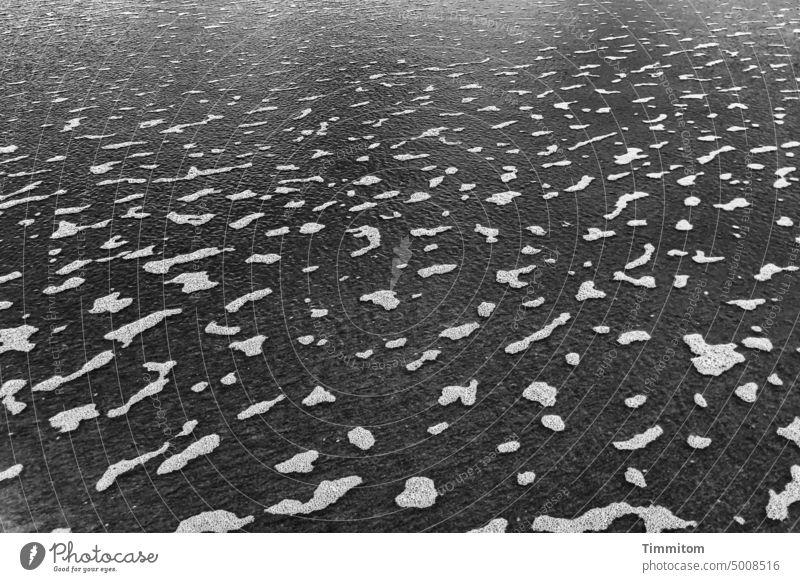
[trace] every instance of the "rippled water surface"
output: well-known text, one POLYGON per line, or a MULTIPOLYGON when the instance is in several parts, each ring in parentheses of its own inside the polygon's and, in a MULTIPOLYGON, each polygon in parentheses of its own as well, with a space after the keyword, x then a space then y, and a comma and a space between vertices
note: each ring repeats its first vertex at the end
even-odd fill
POLYGON ((4 531, 172 531, 179 530, 352 531, 585 530, 591 517, 606 516, 611 531, 797 531, 800 487, 797 302, 798 234, 798 7, 788 0, 680 3, 536 1, 370 2, 333 1, 71 2, 0 2, 2 61, 0 123, 0 420, 8 435, 0 451, 0 527, 4 531))

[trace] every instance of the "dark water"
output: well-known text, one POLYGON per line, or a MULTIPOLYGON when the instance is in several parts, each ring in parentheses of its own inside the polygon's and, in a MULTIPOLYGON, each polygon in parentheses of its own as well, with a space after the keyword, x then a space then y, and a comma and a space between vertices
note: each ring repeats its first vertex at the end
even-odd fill
MULTIPOLYGON (((15 415, 7 403, 2 418, 9 436, 0 450, 0 471, 21 463, 20 476, 0 482, 0 526, 5 531, 174 531, 182 520, 211 509, 254 517, 250 531, 467 531, 500 517, 510 530, 526 530, 541 514, 570 518, 614 502, 663 506, 701 531, 797 531, 800 515, 795 505, 784 520, 767 518, 768 491, 783 492, 800 448, 775 432, 799 416, 796 272, 754 280, 762 265, 796 265, 797 177, 788 170, 785 187, 775 188, 776 171, 796 165, 799 13, 793 2, 684 3, 470 2, 211 2, 195 3, 3 3, 2 156, 0 275, 21 273, 0 285, 2 329, 35 326, 29 351, 0 347, 0 381, 26 380, 15 398, 27 406, 15 415), (320 482, 352 475, 364 481, 325 510, 291 518, 263 512, 285 498, 309 500, 320 482), (698 374, 682 336, 698 333, 710 344, 737 343, 747 361, 716 377, 698 374), (428 509, 402 509, 394 501, 413 476, 431 477, 442 493, 428 509), (174 472, 157 475, 158 464, 203 436, 219 434, 220 446, 174 472), (144 363, 175 361, 162 391, 133 405, 122 418, 107 415, 157 377, 144 363), (183 309, 124 346, 103 336, 150 313, 183 309), (112 362, 49 393, 30 389, 51 376, 71 374, 104 350, 115 350, 112 362), (95 487, 109 465, 155 450, 169 439, 169 452, 123 474, 104 492, 95 487), (94 402, 99 415, 62 434, 47 421, 58 413, 94 402), (643 254, 646 243, 655 247, 650 261, 625 273, 656 278, 654 289, 614 280, 614 273, 643 254), (540 329, 563 312, 571 319, 525 351, 508 355, 504 347, 540 329), (164 275, 147 272, 145 263, 210 248, 227 251, 174 266, 164 275), (320 451, 312 472, 281 475, 272 467, 305 450, 320 451), (476 403, 439 405, 442 387, 467 384, 478 380, 476 403), (558 388, 557 403, 547 409, 521 396, 533 380, 558 388), (612 446, 658 424, 664 434, 644 448, 627 452, 612 446), (202 270, 217 286, 188 294, 171 278, 202 270), (118 313, 89 313, 95 300, 115 292, 134 301, 118 313), (519 289, 496 281, 497 271, 536 265, 519 289), (401 304, 391 311, 361 300, 362 295, 392 288, 401 304), (367 225, 380 230, 380 246, 353 258, 369 242, 347 231, 367 225), (377 442, 366 452, 347 441, 354 426, 369 428, 377 442), (265 414, 238 420, 245 407, 284 394, 286 398, 265 414), (301 401, 319 384, 336 394, 336 402, 307 407, 301 401), (224 307, 235 298, 268 287, 273 293, 232 313, 224 307), (481 328, 457 342, 438 336, 444 329, 476 321, 481 328), (264 335, 263 353, 249 357, 229 344, 264 335), (577 301, 580 284, 591 279, 606 298, 577 301), (648 331, 651 340, 620 346, 616 338, 628 330, 648 331), (733 390, 750 381, 758 384, 758 399, 746 404, 733 390), (171 213, 214 216, 198 227, 168 219, 171 213), (241 328, 232 338, 205 332, 211 321, 241 328), (451 273, 422 278, 417 270, 439 264, 458 265, 451 273), (436 348, 440 357, 411 373, 405 365, 436 348), (567 428, 555 433, 540 423, 544 414, 559 414, 567 428), (647 192, 608 221, 620 195, 647 192), (770 352, 743 347, 746 337, 769 337, 770 352), (731 299, 767 299, 751 312, 726 303, 731 299), (646 489, 625 482, 629 466, 645 473, 646 489), (508 189, 521 194, 505 206, 485 199, 508 189), (44 291, 77 275, 81 285, 52 295, 44 291), (62 220, 87 229, 54 239, 62 220), (500 229, 497 242, 488 244, 475 225, 500 229), (274 264, 244 262, 253 254, 280 254, 274 264), (584 240, 590 227, 616 232, 606 239, 584 240), (520 441, 518 452, 498 455, 496 447, 509 440, 520 441), (397 269, 397 248, 410 243, 406 269, 397 269), (691 449, 689 435, 710 437, 709 448, 691 449), (178 182, 193 168, 225 170, 178 182), (730 211, 713 207, 738 198, 750 206, 730 211), (412 236, 411 230, 451 227, 436 236, 412 236), (520 487, 516 474, 535 470, 535 483, 520 487), (498 304, 489 319, 477 315, 482 301, 498 304), (131 260, 122 255, 152 246, 154 255, 131 260), (634 410, 623 400, 646 393, 647 403, 634 410), (725 260, 704 264, 691 260, 697 251, 725 260), (56 272, 75 260, 92 261, 65 275, 56 272), (697 159, 725 146, 733 147, 705 164, 697 159), (306 222, 326 225, 314 235, 299 232, 306 222), (584 175, 595 178, 585 190, 569 191, 584 175), (443 421, 450 426, 436 437, 426 429, 443 421), (387 350, 385 342, 407 337, 405 347, 387 350), (233 201, 226 197, 250 189, 257 196, 233 201), (190 420, 198 421, 191 436, 177 436, 190 420), (641 149, 641 159, 620 159, 630 148, 641 149), (366 175, 382 179, 374 185, 353 184, 366 175), (428 200, 406 203, 414 192, 428 192, 428 200), (571 351, 581 355, 578 367, 564 362, 571 351), (683 288, 672 287, 677 274, 690 276, 683 288), (267 237, 266 232, 286 226, 288 235, 267 237), (211 192, 188 202, 179 199, 206 189, 211 192), (230 224, 257 213, 242 229, 230 224), (541 295, 541 307, 520 307, 541 295), (683 218, 694 228, 675 230, 683 218), (236 384, 220 382, 233 371, 236 384), (677 180, 697 174, 692 185, 677 180)), ((614 531, 642 530, 642 522, 631 516, 614 521, 614 531)))

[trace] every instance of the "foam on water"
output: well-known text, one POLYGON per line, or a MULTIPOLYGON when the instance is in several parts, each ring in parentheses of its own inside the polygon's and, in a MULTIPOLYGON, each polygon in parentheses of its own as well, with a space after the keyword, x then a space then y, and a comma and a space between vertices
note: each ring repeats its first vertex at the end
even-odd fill
POLYGON ((181 521, 175 533, 201 533, 205 532, 224 533, 241 529, 254 521, 254 516, 248 516, 241 519, 233 513, 225 510, 214 510, 201 513, 181 521))
POLYGON ((614 447, 619 450, 635 450, 644 448, 663 434, 663 430, 660 426, 656 425, 639 434, 635 435, 629 439, 622 441, 616 441, 612 443, 614 447))
POLYGON ((698 524, 693 521, 686 521, 679 518, 666 508, 654 505, 647 507, 641 507, 632 506, 626 502, 617 502, 604 507, 591 509, 582 515, 573 519, 551 517, 546 515, 537 517, 532 524, 533 531, 542 531, 558 533, 580 533, 590 531, 598 532, 608 529, 615 520, 628 515, 635 515, 643 520, 647 533, 659 533, 665 530, 676 530, 694 527, 698 524))
POLYGON ((438 496, 433 480, 426 477, 412 477, 406 481, 404 491, 398 495, 395 499, 396 504, 404 508, 415 508, 422 509, 430 507, 434 505, 438 496))
POLYGON ((323 480, 315 490, 311 499, 305 503, 294 499, 286 499, 277 504, 268 507, 265 511, 272 514, 281 515, 303 515, 323 510, 341 499, 350 490, 362 484, 362 478, 354 475, 333 480, 323 480))
POLYGON ((310 473, 314 468, 313 464, 319 457, 319 452, 315 450, 310 450, 303 453, 299 453, 287 460, 275 465, 275 470, 282 474, 293 473, 310 473))

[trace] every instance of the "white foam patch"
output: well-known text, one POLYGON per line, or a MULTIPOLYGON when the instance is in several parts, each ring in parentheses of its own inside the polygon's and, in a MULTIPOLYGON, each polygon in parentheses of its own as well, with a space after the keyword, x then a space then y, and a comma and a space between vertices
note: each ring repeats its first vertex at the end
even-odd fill
POLYGON ((496 303, 487 302, 483 302, 478 306, 477 310, 480 317, 488 318, 493 312, 496 307, 496 303))
POLYGON ((627 270, 633 269, 648 263, 650 261, 655 250, 655 247, 650 243, 646 243, 644 246, 644 251, 643 255, 636 259, 630 262, 625 265, 624 269, 627 270))
POLYGON ((589 186, 595 179, 595 178, 584 174, 577 183, 572 186, 565 188, 564 191, 569 193, 578 192, 583 190, 589 186))
POLYGON ((373 185, 378 183, 382 181, 378 176, 368 175, 363 177, 358 180, 353 182, 354 185, 367 186, 373 185))
POLYGON ((595 227, 589 227, 587 234, 583 235, 583 239, 589 242, 592 242, 598 240, 615 236, 616 232, 613 230, 605 230, 605 231, 595 227))
POLYGON ((348 432, 348 441, 355 446, 362 450, 367 450, 373 447, 376 441, 372 432, 365 428, 360 426, 354 428, 348 432))
POLYGON ((162 475, 183 469, 190 461, 202 456, 210 453, 220 445, 220 437, 216 434, 212 434, 201 438, 187 447, 182 451, 165 460, 157 469, 157 474, 162 475))
POLYGON ((188 294, 213 288, 220 284, 218 282, 214 282, 209 279, 207 271, 202 271, 191 273, 183 273, 165 282, 182 285, 182 292, 188 294))
POLYGON ((793 421, 785 427, 780 427, 776 430, 778 435, 792 442, 800 448, 800 417, 794 417, 793 421))
POLYGON ((635 409, 640 407, 645 404, 647 398, 644 394, 639 394, 625 399, 625 405, 630 408, 635 409))
POLYGON ((559 415, 546 415, 541 418, 541 422, 543 426, 555 432, 560 432, 565 430, 565 423, 559 415))
POLYGON ((302 402, 306 406, 311 407, 323 403, 333 403, 337 398, 329 391, 323 387, 318 385, 312 391, 302 402))
POLYGON ((181 255, 168 259, 164 259, 156 261, 146 262, 143 268, 147 272, 153 274, 159 274, 163 275, 167 273, 171 267, 180 264, 198 261, 202 259, 217 255, 225 251, 232 251, 232 248, 221 250, 215 247, 211 247, 197 250, 191 253, 181 255))
POLYGON ((418 359, 411 362, 406 365, 406 369, 410 371, 415 371, 419 369, 423 364, 430 361, 434 361, 437 359, 441 352, 440 350, 426 350, 418 359))
POLYGON ((523 397, 527 399, 538 403, 545 407, 550 407, 554 406, 556 402, 557 390, 555 387, 548 384, 546 382, 534 381, 523 391, 523 397))
POLYGON ((260 402, 253 404, 237 415, 237 419, 241 420, 245 420, 257 415, 264 414, 277 404, 285 399, 285 395, 279 395, 274 399, 260 402))
POLYGON ((128 400, 125 404, 117 408, 109 410, 107 414, 108 418, 114 418, 125 415, 130 411, 131 407, 137 403, 162 391, 169 381, 168 375, 170 371, 178 362, 172 360, 162 363, 146 362, 143 367, 148 371, 157 373, 158 377, 133 395, 128 400))
POLYGON ((589 280, 582 283, 576 295, 576 299, 579 301, 584 301, 588 299, 601 299, 606 297, 606 293, 598 289, 596 289, 594 281, 589 280))
POLYGON ((293 499, 286 499, 266 509, 268 513, 279 515, 303 515, 322 510, 335 503, 349 491, 363 482, 362 478, 354 475, 334 480, 325 480, 320 483, 309 501, 303 502, 293 499))
POLYGON ((797 271, 799 267, 792 265, 785 267, 780 267, 774 264, 770 263, 761 267, 758 274, 754 275, 754 279, 760 282, 768 281, 776 274, 786 271, 789 272, 797 271))
POLYGON ((629 164, 636 160, 645 159, 649 156, 645 155, 641 155, 643 150, 639 148, 632 147, 627 149, 626 153, 621 155, 614 155, 616 165, 624 165, 629 164))
POLYGON ((476 322, 472 322, 446 329, 439 334, 439 337, 447 338, 454 341, 462 339, 471 335, 474 331, 480 327, 480 324, 476 322))
POLYGON ((508 521, 503 518, 496 518, 489 521, 486 525, 469 531, 468 533, 505 533, 508 525, 508 521))
POLYGON ((28 325, 22 325, 12 328, 0 329, 0 354, 10 351, 29 352, 37 345, 28 341, 31 336, 38 331, 38 328, 28 325))
POLYGON ((13 479, 20 475, 23 469, 23 464, 16 464, 0 472, 0 482, 13 479))
POLYGON ((249 257, 245 261, 246 264, 272 264, 279 261, 282 257, 278 254, 272 253, 265 254, 254 254, 249 257))
POLYGON ((545 326, 540 330, 521 340, 510 344, 505 347, 505 352, 509 354, 514 354, 528 349, 531 344, 548 338, 556 328, 567 323, 571 317, 570 313, 563 312, 550 323, 545 326))
POLYGON ((795 465, 791 467, 791 473, 792 481, 789 482, 781 493, 777 494, 771 488, 769 491, 769 501, 766 508, 768 518, 774 520, 786 520, 789 516, 789 506, 793 503, 800 501, 800 465, 795 465))
POLYGON ((430 237, 434 236, 443 232, 447 232, 453 228, 452 226, 439 226, 432 228, 422 228, 412 229, 410 232, 411 235, 415 237, 430 237))
POLYGON ((507 454, 512 453, 518 451, 521 445, 520 445, 519 441, 510 441, 499 444, 497 447, 497 451, 502 454, 507 454))
POLYGON ((445 406, 460 400, 463 405, 470 406, 474 404, 476 400, 478 381, 473 379, 467 386, 447 386, 442 389, 442 393, 438 401, 440 405, 445 406))
POLYGON ((99 417, 99 413, 96 408, 96 404, 93 403, 63 411, 50 418, 49 421, 50 425, 61 432, 69 432, 77 429, 81 421, 88 420, 99 417))
POLYGON ((490 244, 494 243, 498 241, 499 229, 489 227, 485 227, 477 223, 474 231, 486 237, 486 242, 490 244))
POLYGON ((712 439, 706 437, 702 437, 697 435, 690 435, 687 439, 687 443, 691 448, 698 449, 704 449, 711 445, 712 439))
POLYGON ((615 210, 603 216, 607 220, 612 220, 618 216, 623 210, 627 208, 628 204, 642 198, 649 196, 649 194, 641 191, 637 191, 632 193, 622 195, 617 201, 615 205, 615 210))
POLYGON ((435 488, 434 481, 426 477, 412 477, 406 481, 404 491, 395 498, 397 505, 404 508, 427 508, 434 505, 438 494, 435 488))
POLYGON ((536 518, 532 525, 532 530, 559 533, 580 533, 590 531, 604 531, 617 519, 629 515, 636 515, 644 520, 647 533, 659 533, 666 530, 684 529, 698 525, 693 521, 686 521, 677 517, 670 511, 662 506, 636 507, 632 506, 626 502, 616 502, 604 507, 591 509, 584 514, 573 519, 561 518, 556 518, 545 515, 536 518))
POLYGON ((26 385, 27 381, 23 379, 12 379, 4 382, 0 387, 0 401, 8 412, 13 415, 18 415, 28 406, 24 403, 16 400, 15 395, 26 385))
POLYGON ((439 264, 428 267, 419 269, 417 272, 419 276, 423 278, 427 278, 434 275, 438 275, 445 274, 451 272, 457 268, 457 264, 439 264))
POLYGON ((624 441, 617 441, 613 442, 613 446, 619 450, 635 450, 644 448, 663 434, 663 429, 657 425, 640 434, 635 435, 629 439, 624 441))
POLYGON ((747 337, 742 340, 742 346, 748 348, 768 352, 772 351, 773 347, 772 341, 767 338, 759 337, 747 337))
POLYGON ((360 227, 346 230, 347 232, 352 234, 357 238, 366 238, 369 244, 365 247, 351 252, 351 257, 356 257, 361 256, 380 246, 381 238, 379 229, 367 225, 365 225, 360 227))
POLYGON ((216 323, 216 321, 212 321, 207 324, 204 330, 208 334, 224 336, 232 336, 238 334, 241 330, 241 328, 237 326, 223 326, 216 323))
POLYGON ((230 313, 237 313, 242 307, 248 303, 258 301, 272 294, 271 288, 264 288, 246 294, 228 303, 224 308, 230 313))
POLYGON ((240 519, 236 514, 225 510, 215 510, 201 513, 181 521, 175 533, 202 533, 206 532, 219 533, 226 533, 232 531, 238 530, 254 521, 254 516, 248 516, 240 519))
POLYGON ((108 350, 95 356, 87 362, 77 371, 67 376, 56 375, 33 386, 31 391, 52 391, 67 383, 85 375, 109 363, 114 357, 114 351, 108 350))
POLYGON ((275 465, 275 469, 280 473, 284 474, 291 473, 310 473, 314 468, 313 464, 319 457, 319 452, 315 450, 310 450, 295 455, 289 459, 275 465))
POLYGON ((498 270, 496 274, 496 282, 503 284, 507 284, 512 288, 522 288, 528 285, 528 283, 519 281, 520 275, 529 273, 535 269, 536 265, 529 265, 529 266, 511 270, 498 270))
POLYGON ((617 342, 621 345, 628 345, 634 342, 640 342, 647 341, 651 338, 650 334, 645 331, 633 330, 635 331, 629 331, 622 334, 618 337, 617 342))
POLYGON ((397 297, 395 292, 391 290, 380 290, 372 293, 362 295, 359 301, 366 302, 371 302, 382 307, 387 311, 395 309, 400 303, 399 299, 397 297))
POLYGON ((757 398, 758 385, 754 382, 749 382, 739 386, 735 390, 735 394, 743 401, 747 403, 754 403, 757 398))
POLYGON ((246 340, 232 342, 229 346, 230 349, 234 349, 243 352, 247 357, 252 357, 262 353, 263 344, 266 339, 266 336, 261 335, 257 335, 246 340))
POLYGON ((95 486, 97 491, 101 492, 109 488, 116 480, 119 476, 152 459, 164 453, 169 448, 169 442, 163 444, 160 448, 154 451, 146 453, 129 460, 126 459, 118 462, 108 467, 104 474, 95 486))
POLYGON ((688 334, 683 337, 684 342, 688 345, 691 350, 697 357, 692 358, 692 362, 699 373, 705 375, 718 376, 730 369, 734 366, 745 361, 744 356, 735 351, 737 345, 733 343, 713 345, 706 343, 703 337, 699 334, 688 334))
POLYGON ((123 326, 116 330, 106 334, 104 338, 108 340, 115 340, 121 343, 123 348, 130 345, 135 337, 159 324, 168 317, 182 313, 182 308, 173 308, 159 311, 146 316, 138 320, 123 326))
POLYGON ((318 223, 312 222, 308 222, 310 223, 305 223, 301 226, 299 230, 300 234, 314 234, 320 231, 325 228, 325 225, 318 223))
POLYGON ((120 292, 115 292, 106 296, 95 299, 93 306, 88 313, 95 314, 109 313, 113 314, 118 312, 132 304, 133 300, 132 298, 126 298, 120 299, 120 292))
POLYGON ((621 271, 614 272, 613 280, 627 282, 635 286, 647 288, 655 288, 656 286, 655 278, 651 276, 643 276, 638 278, 634 278, 621 271))
POLYGON ((647 486, 645 478, 643 473, 639 470, 632 467, 626 468, 625 476, 625 480, 629 483, 641 488, 646 488, 647 486))
POLYGON ((531 484, 535 481, 536 475, 534 471, 525 471, 527 472, 517 473, 517 483, 521 486, 526 486, 531 484))
POLYGON ((61 285, 52 285, 45 288, 42 292, 43 294, 48 295, 56 294, 79 287, 81 285, 85 282, 84 278, 75 276, 77 277, 71 277, 63 282, 61 285))
POLYGON ((516 197, 521 196, 521 193, 516 191, 506 191, 493 194, 484 200, 487 202, 495 204, 499 206, 503 206, 508 204, 512 202, 516 197))
POLYGON ((199 423, 197 420, 191 420, 185 422, 182 426, 181 431, 175 436, 178 437, 187 436, 191 435, 199 423))

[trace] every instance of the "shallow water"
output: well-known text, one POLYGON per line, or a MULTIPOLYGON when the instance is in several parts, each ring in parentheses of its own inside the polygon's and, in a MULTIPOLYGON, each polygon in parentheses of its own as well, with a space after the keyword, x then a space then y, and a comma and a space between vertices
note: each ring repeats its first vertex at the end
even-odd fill
MULTIPOLYGON (((212 509, 255 518, 243 528, 252 531, 466 531, 503 517, 510 531, 529 531, 537 516, 572 518, 613 503, 664 507, 699 531, 797 531, 797 506, 783 520, 768 517, 769 491, 784 491, 800 444, 776 432, 800 415, 794 270, 756 280, 762 265, 796 266, 798 89, 795 70, 800 17, 791 2, 705 3, 659 11, 631 0, 593 6, 570 2, 236 2, 119 3, 4 3, 2 96, 0 276, 20 273, 0 284, 1 382, 26 381, 3 408, 9 436, 0 453, 0 471, 21 463, 20 475, 0 481, 0 527, 5 531, 174 531, 183 520, 212 509), (736 343, 745 360, 716 376, 700 373, 684 336, 697 333, 712 345, 736 343), (319 484, 351 476, 362 480, 331 505, 308 514, 280 515, 264 511, 286 499, 310 500, 319 484), (431 478, 439 493, 431 507, 407 508, 396 502, 411 477, 431 478), (220 443, 177 470, 159 474, 161 462, 210 434, 220 443), (98 492, 97 484, 112 464, 158 450, 167 441, 170 447, 98 492), (47 392, 30 387, 75 372, 105 350, 114 350, 111 362, 47 392), (48 422, 56 414, 94 403, 98 414, 61 433, 48 422), (180 308, 124 343, 104 336, 144 317, 180 308), (310 472, 282 474, 274 466, 310 449, 320 453, 310 472), (546 407, 522 396, 536 380, 557 388, 556 403, 546 407), (505 349, 565 314, 570 318, 522 352, 505 349), (467 387, 476 379, 475 402, 439 403, 444 387, 467 387), (613 446, 658 425, 663 433, 642 449, 623 450, 613 446), (97 298, 132 299, 115 313, 91 313, 97 298), (370 431, 376 443, 364 451, 347 437, 358 425, 370 431), (444 330, 473 322, 481 326, 461 340, 439 336, 444 330), (593 281, 606 297, 581 301, 575 297, 584 281, 593 281), (251 405, 281 397, 268 411, 242 420, 236 417, 251 405), (361 298, 377 291, 394 292, 393 310, 361 298), (150 390, 121 417, 107 415, 150 384, 150 390), (316 386, 324 386, 336 401, 302 404, 316 386), (252 357, 230 343, 266 336, 252 357), (733 394, 748 381, 759 384, 754 404, 733 394), (646 331, 651 339, 621 345, 616 339, 626 331, 646 331), (235 310, 230 302, 267 287, 272 292, 235 310), (769 337, 771 352, 744 347, 746 337, 769 337), (206 250, 161 272, 154 262, 206 250), (749 311, 726 302, 756 297, 767 301, 749 311), (655 286, 637 286, 614 275, 623 271, 630 278, 653 277, 655 286), (377 228, 379 245, 359 255, 370 242, 360 227, 377 228), (406 367, 431 349, 441 353, 412 372, 406 367), (645 489, 625 480, 629 467, 643 472, 645 489), (621 195, 646 192, 612 217, 621 195), (555 431, 541 423, 546 415, 559 415, 565 430, 555 431), (691 434, 712 439, 704 450, 686 444, 691 434), (210 322, 237 328, 229 336, 207 331, 210 322), (160 385, 154 363, 174 362, 160 385), (738 198, 750 206, 728 210, 716 207, 738 198), (535 471, 533 484, 519 485, 517 474, 535 471), (653 257, 629 268, 649 243, 653 257), (456 265, 451 271, 423 277, 436 265, 456 265), (516 452, 498 453, 497 446, 518 440, 516 452), (648 396, 638 409, 624 403, 635 395, 648 396), (185 293, 181 273, 202 289, 185 293), (479 313, 482 302, 497 304, 487 318, 479 313), (74 276, 78 286, 50 293, 74 276), (180 435, 186 421, 198 421, 190 435, 180 435), (26 343, 17 327, 36 327, 26 343), (672 286, 676 275, 689 275, 684 287, 672 286), (698 250, 719 262, 693 261, 698 250), (534 266, 516 277, 498 273, 534 266)), ((642 530, 644 522, 629 515, 613 521, 613 531, 642 530)))

